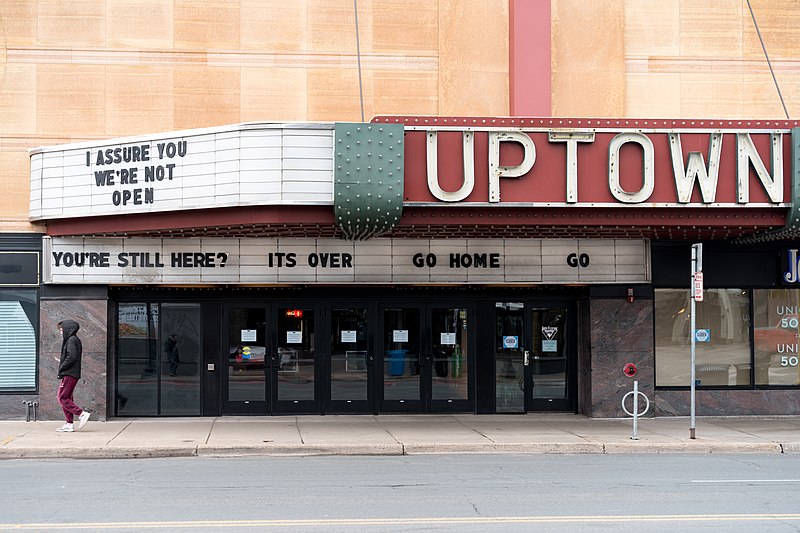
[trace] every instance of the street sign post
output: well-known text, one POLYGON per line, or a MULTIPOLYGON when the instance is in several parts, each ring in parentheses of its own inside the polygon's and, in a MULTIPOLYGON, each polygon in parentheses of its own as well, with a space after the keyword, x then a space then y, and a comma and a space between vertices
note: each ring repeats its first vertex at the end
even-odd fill
POLYGON ((690 439, 696 439, 696 426, 695 422, 696 406, 696 359, 695 355, 696 335, 696 302, 703 302, 703 296, 702 249, 702 243, 692 244, 691 251, 691 285, 690 308, 691 320, 690 343, 691 347, 690 392, 690 439))

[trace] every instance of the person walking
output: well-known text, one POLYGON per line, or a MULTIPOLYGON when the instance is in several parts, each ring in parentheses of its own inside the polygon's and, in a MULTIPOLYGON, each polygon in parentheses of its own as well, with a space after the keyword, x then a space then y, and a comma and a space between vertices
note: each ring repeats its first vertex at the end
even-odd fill
POLYGON ((84 428, 91 414, 77 406, 73 399, 74 390, 81 375, 82 344, 77 334, 80 327, 78 323, 72 320, 65 320, 58 323, 58 327, 63 337, 60 362, 57 378, 61 380, 58 390, 58 400, 65 414, 66 423, 56 430, 60 432, 71 432, 75 430, 73 423, 74 417, 78 417, 78 429, 84 428))
POLYGON ((178 348, 178 339, 176 334, 171 334, 166 341, 165 350, 167 353, 167 357, 169 364, 169 375, 174 377, 177 373, 178 367, 180 363, 178 348))

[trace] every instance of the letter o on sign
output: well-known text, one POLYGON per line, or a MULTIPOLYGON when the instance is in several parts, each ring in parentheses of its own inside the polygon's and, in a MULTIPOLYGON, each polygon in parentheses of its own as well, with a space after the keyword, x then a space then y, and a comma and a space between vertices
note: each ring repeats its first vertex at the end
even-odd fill
POLYGON ((637 372, 637 368, 635 364, 631 363, 627 363, 624 367, 623 372, 627 377, 634 377, 637 372))

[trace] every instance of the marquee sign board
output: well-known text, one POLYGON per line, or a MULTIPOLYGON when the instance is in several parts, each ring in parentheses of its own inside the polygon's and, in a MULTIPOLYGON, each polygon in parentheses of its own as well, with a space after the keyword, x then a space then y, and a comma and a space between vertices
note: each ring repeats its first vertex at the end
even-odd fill
POLYGON ((391 284, 475 284, 648 283, 651 277, 649 241, 618 239, 495 239, 478 240, 456 239, 439 240, 378 238, 354 242, 332 239, 254 238, 201 238, 179 239, 46 237, 44 241, 44 284, 181 284, 391 284), (575 255, 591 258, 585 265, 572 266, 568 258, 575 255))
POLYGON ((368 184, 397 169, 402 175, 402 205, 448 207, 756 207, 785 208, 792 205, 792 181, 799 171, 791 168, 792 147, 797 145, 800 132, 795 121, 694 121, 586 119, 469 119, 433 117, 379 117, 360 129, 402 125, 406 134, 395 137, 403 156, 385 159, 376 147, 385 144, 380 138, 334 139, 335 123, 289 124, 255 123, 39 148, 31 152, 30 219, 40 220, 262 205, 333 205, 335 170, 356 198, 369 192, 368 184))
POLYGON ((256 123, 166 133, 40 148, 31 152, 30 219, 36 220, 162 212, 250 205, 266 205, 331 204, 333 197, 333 123, 306 124, 278 124, 256 123))

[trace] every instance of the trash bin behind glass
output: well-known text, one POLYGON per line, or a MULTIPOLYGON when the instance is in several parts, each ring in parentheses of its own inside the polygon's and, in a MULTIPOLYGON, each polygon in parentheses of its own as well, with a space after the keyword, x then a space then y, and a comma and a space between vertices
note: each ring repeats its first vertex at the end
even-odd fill
POLYGON ((391 376, 402 376, 404 373, 407 350, 403 349, 397 350, 387 350, 386 354, 389 360, 388 373, 391 376))

